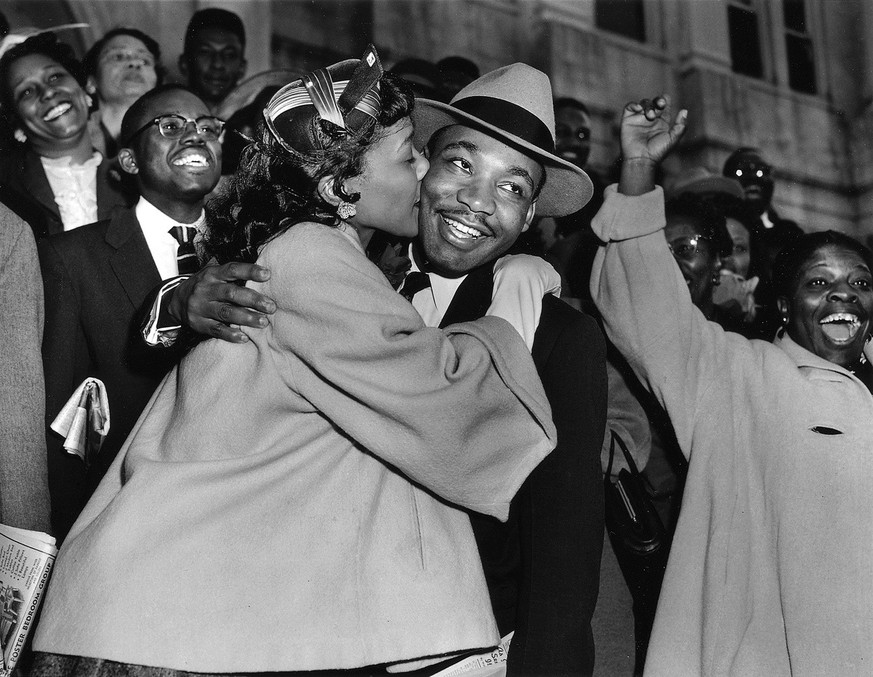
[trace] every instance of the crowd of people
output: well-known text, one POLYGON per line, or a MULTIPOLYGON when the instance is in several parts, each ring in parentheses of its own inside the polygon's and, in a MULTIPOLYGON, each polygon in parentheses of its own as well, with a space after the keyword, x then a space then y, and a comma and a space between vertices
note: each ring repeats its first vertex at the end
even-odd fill
POLYGON ((592 112, 578 99, 556 96, 547 74, 520 62, 483 74, 469 58, 405 59, 386 69, 376 48, 239 98, 233 92, 246 74, 246 28, 235 13, 210 7, 191 16, 178 66, 184 83, 167 82, 159 44, 137 28, 115 27, 94 43, 82 59, 52 30, 0 43, 0 247, 0 290, 7 313, 0 391, 0 523, 55 535, 60 550, 22 674, 83 676, 444 674, 469 657, 504 653, 497 675, 864 675, 873 661, 873 586, 867 466, 873 369, 864 353, 873 320, 873 253, 847 234, 805 231, 773 210, 774 172, 757 148, 737 147, 718 173, 696 166, 664 180, 660 163, 681 141, 689 114, 662 95, 625 105, 614 177, 590 167, 592 112), (91 378, 108 401, 109 432, 77 455, 51 424, 91 378), (619 493, 629 511, 624 522, 606 502, 619 493), (630 542, 651 527, 645 552, 630 542))

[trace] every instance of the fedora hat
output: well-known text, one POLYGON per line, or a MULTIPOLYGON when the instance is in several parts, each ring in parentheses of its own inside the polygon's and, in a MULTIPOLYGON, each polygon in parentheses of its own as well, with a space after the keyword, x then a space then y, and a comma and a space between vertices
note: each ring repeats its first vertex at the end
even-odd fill
POLYGON ((578 211, 588 202, 593 192, 592 182, 583 170, 555 155, 555 123, 551 83, 546 74, 525 64, 516 63, 484 74, 457 93, 448 104, 429 99, 417 99, 413 113, 416 146, 420 148, 425 146, 435 132, 450 125, 460 124, 476 128, 506 143, 541 163, 545 168, 546 180, 537 201, 537 214, 543 216, 562 216, 578 211))
POLYGON ((672 198, 684 193, 707 194, 718 194, 731 196, 740 200, 744 200, 744 192, 741 184, 734 179, 712 173, 703 166, 693 166, 677 176, 665 191, 668 198, 672 198))

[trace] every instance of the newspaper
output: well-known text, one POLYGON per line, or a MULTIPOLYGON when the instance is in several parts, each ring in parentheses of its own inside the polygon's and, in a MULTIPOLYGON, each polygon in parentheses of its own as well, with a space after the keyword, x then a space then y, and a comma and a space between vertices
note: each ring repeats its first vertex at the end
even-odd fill
POLYGON ((506 664, 509 647, 514 632, 510 632, 502 638, 498 646, 487 652, 467 657, 435 674, 431 677, 502 677, 506 675, 506 664))
POLYGON ((44 533, 16 528, 0 524, 0 648, 2 652, 2 665, 0 669, 0 677, 10 677, 28 638, 41 602, 57 551, 54 538, 44 533))

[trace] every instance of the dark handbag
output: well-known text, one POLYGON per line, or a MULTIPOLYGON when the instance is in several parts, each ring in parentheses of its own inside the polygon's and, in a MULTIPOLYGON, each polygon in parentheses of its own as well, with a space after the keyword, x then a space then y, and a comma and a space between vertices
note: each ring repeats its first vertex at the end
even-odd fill
POLYGON ((630 553, 641 557, 653 555, 662 549, 666 540, 666 531, 646 489, 644 480, 639 471, 625 444, 618 434, 611 430, 610 454, 608 465, 604 478, 605 519, 607 530, 613 543, 630 553), (616 443, 621 449, 629 469, 621 469, 615 482, 611 481, 611 475, 616 443))

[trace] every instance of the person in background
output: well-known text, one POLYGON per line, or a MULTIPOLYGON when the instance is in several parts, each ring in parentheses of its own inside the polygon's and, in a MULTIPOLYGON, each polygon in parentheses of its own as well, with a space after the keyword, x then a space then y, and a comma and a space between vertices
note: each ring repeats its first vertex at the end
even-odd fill
POLYGON ((743 147, 734 151, 726 160, 723 167, 723 175, 738 181, 743 187, 746 205, 752 216, 751 246, 756 252, 756 274, 760 278, 756 291, 756 302, 759 307, 754 324, 754 336, 766 340, 772 340, 779 325, 779 315, 776 307, 771 272, 773 261, 780 250, 804 233, 799 225, 792 220, 781 218, 772 206, 775 185, 772 175, 772 166, 764 160, 759 149, 743 147))
POLYGON ((93 44, 83 59, 84 71, 87 79, 85 89, 96 100, 97 108, 91 115, 90 124, 93 146, 106 157, 116 157, 123 116, 132 104, 146 92, 161 84, 165 73, 161 61, 160 47, 154 39, 135 28, 120 27, 111 30, 93 44))
POLYGON ((462 89, 478 78, 481 74, 478 66, 472 61, 465 57, 455 55, 445 57, 436 62, 436 66, 441 76, 439 100, 448 102, 462 89))
POLYGON ((597 172, 587 166, 591 148, 591 118, 587 106, 577 99, 570 97, 557 97, 554 103, 556 123, 556 153, 563 159, 585 170, 594 185, 593 198, 578 212, 557 218, 543 218, 538 220, 528 239, 527 246, 529 251, 540 251, 562 276, 562 297, 576 307, 590 308, 590 301, 587 289, 591 263, 598 244, 590 229, 590 222, 602 203, 604 184, 597 172), (537 234, 540 238, 538 243, 531 242, 537 234))
POLYGON ((10 49, 0 59, 0 104, 5 121, 14 129, 17 145, 0 160, 0 198, 30 224, 37 239, 84 225, 109 216, 115 207, 129 204, 132 198, 109 174, 110 162, 93 146, 88 127, 91 98, 83 88, 84 76, 70 46, 58 41, 54 33, 46 32, 31 37, 10 49))
POLYGON ((188 87, 207 104, 213 114, 220 113, 228 118, 228 111, 220 110, 221 103, 245 75, 247 67, 245 56, 246 34, 242 20, 235 13, 219 8, 207 8, 195 12, 186 28, 183 51, 178 60, 179 70, 187 80, 188 87))
POLYGON ((44 377, 40 351, 43 333, 43 288, 36 248, 32 232, 28 225, 4 205, 0 204, 0 306, 9 311, 0 329, 0 424, 0 523, 19 528, 51 532, 46 462, 46 446, 43 422, 45 411, 44 377))
POLYGON ((693 304, 687 287, 664 240, 661 190, 654 183, 655 167, 678 141, 687 124, 685 110, 672 117, 669 98, 659 97, 625 106, 621 134, 624 159, 619 187, 608 189, 605 205, 592 225, 606 246, 596 255, 591 293, 601 311, 609 336, 666 409, 689 467, 682 510, 677 526, 646 661, 646 675, 864 675, 873 661, 873 569, 871 468, 873 404, 870 363, 861 356, 873 322, 873 253, 851 238, 833 231, 803 235, 779 253, 772 274, 783 328, 773 343, 747 339, 708 321, 693 304))
POLYGON ((46 376, 47 422, 51 422, 82 381, 89 376, 102 380, 108 393, 111 428, 98 454, 86 464, 62 448, 63 439, 49 430, 49 470, 54 528, 58 539, 63 539, 116 455, 159 382, 181 356, 182 348, 149 350, 140 347, 138 315, 150 292, 163 280, 200 267, 192 244, 204 222, 204 198, 216 185, 220 174, 222 121, 210 115, 205 103, 180 85, 168 85, 148 91, 125 113, 118 164, 136 183, 140 197, 134 208, 119 210, 109 219, 45 239, 39 247, 46 293, 46 322, 43 349, 46 376))
POLYGON ((440 89, 441 81, 441 75, 439 70, 433 62, 424 59, 412 57, 400 61, 390 68, 390 72, 403 78, 412 88, 416 98, 426 98, 436 100, 443 100, 440 89))

